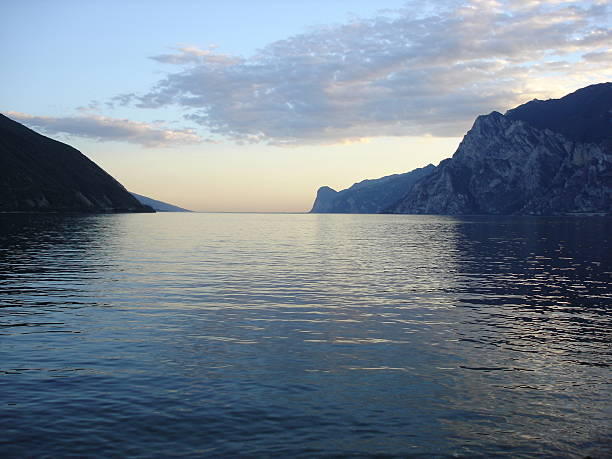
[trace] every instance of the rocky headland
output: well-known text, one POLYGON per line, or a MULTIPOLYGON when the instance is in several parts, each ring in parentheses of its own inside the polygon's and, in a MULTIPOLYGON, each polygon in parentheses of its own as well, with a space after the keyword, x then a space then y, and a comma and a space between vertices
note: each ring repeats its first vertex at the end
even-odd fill
POLYGON ((436 166, 431 165, 401 174, 395 174, 377 179, 367 180, 354 184, 348 189, 338 191, 326 186, 319 188, 311 212, 316 213, 378 213, 386 209, 390 203, 395 202, 406 195, 417 182, 434 171, 436 166))

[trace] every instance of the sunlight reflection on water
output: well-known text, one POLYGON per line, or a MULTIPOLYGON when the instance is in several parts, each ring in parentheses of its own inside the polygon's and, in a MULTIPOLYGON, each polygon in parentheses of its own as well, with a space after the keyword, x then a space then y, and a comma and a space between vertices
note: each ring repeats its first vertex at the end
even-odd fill
POLYGON ((506 453, 515 457, 601 455, 610 442, 609 388, 612 226, 610 219, 465 217, 370 215, 158 214, 150 215, 57 216, 47 215, 1 216, 0 224, 0 387, 2 446, 4 455, 152 455, 301 455, 408 454, 486 456, 506 453))

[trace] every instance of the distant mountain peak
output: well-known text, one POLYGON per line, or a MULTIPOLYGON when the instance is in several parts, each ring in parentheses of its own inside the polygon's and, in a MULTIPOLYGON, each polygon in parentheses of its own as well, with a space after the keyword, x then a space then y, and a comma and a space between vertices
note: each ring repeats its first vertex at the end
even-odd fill
POLYGON ((318 189, 317 193, 320 194, 334 194, 338 192, 332 188, 328 186, 322 186, 318 189))
POLYGON ((131 192, 130 192, 138 201, 145 205, 149 206, 158 212, 192 212, 191 210, 185 209, 178 206, 157 200, 141 195, 131 192))

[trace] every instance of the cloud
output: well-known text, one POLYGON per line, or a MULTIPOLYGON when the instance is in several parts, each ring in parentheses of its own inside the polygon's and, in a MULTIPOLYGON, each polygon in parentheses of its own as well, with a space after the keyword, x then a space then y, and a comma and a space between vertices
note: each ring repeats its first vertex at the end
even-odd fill
POLYGON ((58 134, 67 134, 99 141, 121 141, 140 145, 146 147, 165 147, 198 143, 204 140, 192 129, 177 130, 165 129, 161 124, 151 124, 95 115, 64 117, 35 116, 23 113, 10 111, 6 114, 13 119, 51 135, 58 134))
POLYGON ((608 64, 608 66, 612 67, 612 50, 607 50, 605 51, 588 53, 583 55, 584 60, 588 62, 600 62, 608 64))
POLYGON ((192 46, 177 48, 178 53, 172 54, 166 54, 154 56, 151 56, 150 59, 155 60, 161 63, 181 65, 188 64, 196 64, 205 63, 227 65, 234 65, 242 61, 241 60, 227 55, 213 53, 216 46, 212 45, 208 50, 202 50, 196 47, 192 46))
POLYGON ((217 53, 215 49, 179 48, 176 53, 151 57, 156 61, 176 66, 147 93, 119 95, 117 101, 143 108, 157 108, 175 104, 186 109, 185 118, 197 123, 215 134, 240 142, 263 142, 280 145, 337 143, 379 136, 409 136, 418 135, 455 136, 463 134, 476 115, 494 110, 504 110, 535 97, 543 98, 562 95, 569 90, 609 78, 612 69, 607 48, 612 39, 609 8, 604 1, 528 0, 472 0, 467 2, 445 1, 423 7, 423 2, 409 2, 403 9, 383 12, 380 16, 317 29, 269 44, 252 57, 244 58, 217 53))

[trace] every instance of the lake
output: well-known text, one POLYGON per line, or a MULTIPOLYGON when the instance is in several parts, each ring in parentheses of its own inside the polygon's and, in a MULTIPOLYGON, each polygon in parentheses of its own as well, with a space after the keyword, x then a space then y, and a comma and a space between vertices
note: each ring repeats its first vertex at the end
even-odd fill
POLYGON ((466 217, 391 215, 243 214, 172 214, 145 215, 0 215, 0 455, 4 457, 129 456, 154 457, 248 456, 255 457, 386 456, 433 457, 603 457, 611 454, 612 254, 612 218, 466 217))

